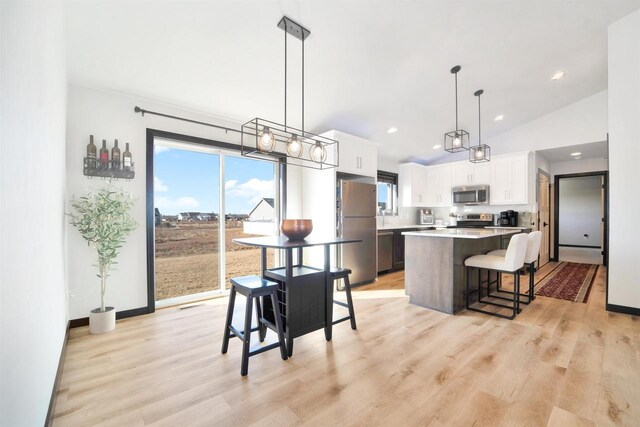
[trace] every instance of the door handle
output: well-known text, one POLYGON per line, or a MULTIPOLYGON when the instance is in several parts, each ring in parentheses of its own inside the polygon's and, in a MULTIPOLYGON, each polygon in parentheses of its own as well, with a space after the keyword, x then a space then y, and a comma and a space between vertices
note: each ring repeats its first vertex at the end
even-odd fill
POLYGON ((544 222, 543 223, 544 228, 545 227, 549 225, 548 223, 544 222))

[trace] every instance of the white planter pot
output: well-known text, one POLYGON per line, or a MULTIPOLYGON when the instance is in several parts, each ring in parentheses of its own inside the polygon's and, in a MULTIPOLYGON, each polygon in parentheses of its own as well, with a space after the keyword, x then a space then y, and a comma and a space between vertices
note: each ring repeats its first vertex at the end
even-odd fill
POLYGON ((112 331, 115 327, 116 320, 115 311, 114 307, 105 307, 105 311, 101 313, 100 308, 95 309, 90 312, 89 324, 90 334, 100 334, 112 331))

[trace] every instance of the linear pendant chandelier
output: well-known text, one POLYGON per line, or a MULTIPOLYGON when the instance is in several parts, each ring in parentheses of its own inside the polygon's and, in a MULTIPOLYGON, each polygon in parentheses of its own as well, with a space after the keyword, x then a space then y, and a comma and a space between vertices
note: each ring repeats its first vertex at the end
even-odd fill
POLYGON ((490 146, 481 143, 481 114, 480 97, 483 93, 483 90, 477 90, 474 94, 478 99, 478 145, 470 147, 469 154, 469 160, 473 163, 486 162, 490 161, 490 146))
POLYGON ((285 160, 287 164, 317 169, 330 169, 338 166, 338 141, 305 131, 304 118, 304 44, 306 39, 310 34, 309 30, 284 15, 276 26, 284 31, 284 51, 285 55, 284 82, 284 123, 282 124, 256 117, 243 125, 241 129, 241 155, 275 162, 285 160), (301 122, 302 130, 287 125, 287 39, 290 35, 301 41, 302 57, 302 118, 301 122))
POLYGON ((461 69, 461 66, 457 65, 449 71, 454 74, 455 80, 455 130, 448 132, 444 134, 444 147, 445 151, 452 153, 460 152, 465 150, 469 150, 469 134, 466 130, 459 129, 458 118, 458 73, 461 69))

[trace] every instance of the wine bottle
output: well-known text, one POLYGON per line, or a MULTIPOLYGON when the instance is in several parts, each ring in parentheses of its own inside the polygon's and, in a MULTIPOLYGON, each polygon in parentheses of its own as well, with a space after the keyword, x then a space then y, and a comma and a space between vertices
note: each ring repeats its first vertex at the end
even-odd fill
POLYGON ((107 166, 109 161, 109 152, 106 146, 106 141, 107 140, 103 139, 102 144, 102 148, 100 149, 99 156, 100 165, 103 167, 103 166, 107 166))
POLYGON ((121 158, 121 151, 119 147, 118 146, 118 141, 119 140, 115 139, 114 147, 112 148, 111 153, 112 169, 116 170, 120 170, 121 168, 120 160, 121 158))
POLYGON ((123 164, 124 170, 129 171, 131 170, 132 166, 132 156, 129 150, 129 143, 126 143, 126 148, 123 154, 123 164))
POLYGON ((95 169, 96 167, 97 152, 97 148, 95 144, 94 143, 94 136, 90 134, 90 142, 87 146, 87 167, 90 169, 95 169))

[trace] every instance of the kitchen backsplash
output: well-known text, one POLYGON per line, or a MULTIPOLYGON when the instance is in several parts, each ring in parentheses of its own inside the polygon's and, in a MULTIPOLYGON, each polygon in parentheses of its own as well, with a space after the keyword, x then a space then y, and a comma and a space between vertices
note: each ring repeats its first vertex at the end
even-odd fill
POLYGON ((490 213, 494 214, 494 223, 496 223, 500 212, 507 210, 513 210, 519 212, 518 226, 531 226, 532 220, 535 218, 529 210, 529 205, 507 206, 488 206, 483 206, 454 207, 450 208, 436 208, 432 209, 433 214, 435 215, 436 221, 441 220, 443 224, 448 224, 449 220, 449 213, 454 211, 457 215, 461 215, 464 213, 490 213))

